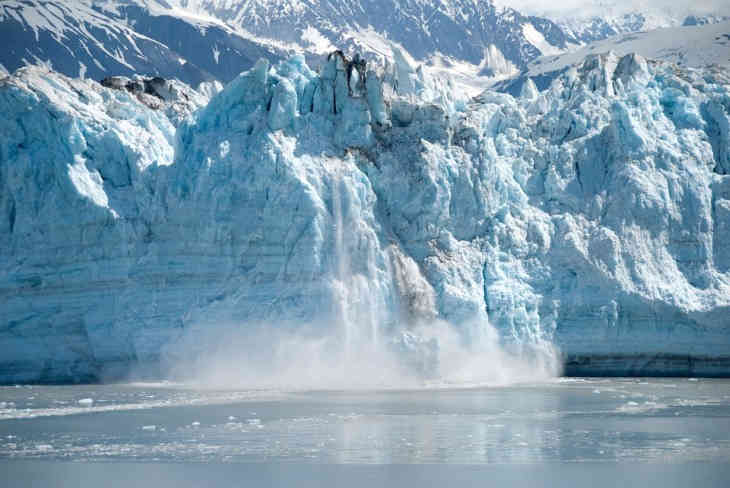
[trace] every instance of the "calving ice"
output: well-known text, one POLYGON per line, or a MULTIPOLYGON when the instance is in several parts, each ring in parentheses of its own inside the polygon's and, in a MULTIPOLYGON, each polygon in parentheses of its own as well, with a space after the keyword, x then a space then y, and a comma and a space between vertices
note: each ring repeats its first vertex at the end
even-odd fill
POLYGON ((487 91, 473 100, 462 97, 447 81, 410 66, 402 54, 383 72, 334 52, 316 73, 298 55, 273 66, 263 59, 219 92, 208 86, 203 95, 179 84, 160 91, 154 105, 129 89, 106 88, 91 80, 74 80, 40 68, 24 68, 0 81, 0 254, 0 369, 3 381, 72 381, 117 377, 138 368, 165 374, 202 374, 231 381, 300 384, 317 377, 337 386, 358 372, 367 385, 433 382, 490 383, 557 373, 561 365, 581 373, 727 374, 730 370, 730 93, 726 71, 710 68, 695 70, 646 61, 638 55, 595 54, 558 76, 543 93, 526 81, 519 97, 487 91))

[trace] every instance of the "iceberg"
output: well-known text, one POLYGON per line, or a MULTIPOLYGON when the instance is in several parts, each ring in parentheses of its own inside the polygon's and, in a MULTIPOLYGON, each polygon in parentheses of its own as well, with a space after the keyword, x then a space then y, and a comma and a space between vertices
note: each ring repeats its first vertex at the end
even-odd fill
POLYGON ((150 104, 133 93, 31 66, 0 80, 0 288, 0 382, 83 381, 116 378, 138 367, 164 375, 182 363, 226 357, 227 380, 267 365, 314 377, 342 369, 350 375, 380 366, 398 374, 377 376, 378 385, 404 376, 460 382, 499 381, 557 373, 562 365, 573 374, 653 374, 726 375, 730 373, 730 166, 728 152, 730 92, 724 71, 683 69, 632 55, 595 54, 561 75, 542 93, 530 82, 519 97, 488 91, 470 100, 402 59, 382 72, 336 52, 315 72, 298 55, 272 66, 264 59, 221 89, 190 90, 175 84, 175 97, 150 104))

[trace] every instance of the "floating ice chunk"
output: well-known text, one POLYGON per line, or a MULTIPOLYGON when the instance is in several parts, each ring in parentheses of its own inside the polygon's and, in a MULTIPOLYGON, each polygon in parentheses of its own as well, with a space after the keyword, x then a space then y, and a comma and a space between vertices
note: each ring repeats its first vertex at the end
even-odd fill
POLYGON ((142 430, 147 431, 156 431, 157 428, 156 425, 144 425, 146 426, 142 426, 142 430))
POLYGON ((91 398, 86 398, 78 400, 78 404, 84 406, 92 406, 94 402, 95 401, 91 398))

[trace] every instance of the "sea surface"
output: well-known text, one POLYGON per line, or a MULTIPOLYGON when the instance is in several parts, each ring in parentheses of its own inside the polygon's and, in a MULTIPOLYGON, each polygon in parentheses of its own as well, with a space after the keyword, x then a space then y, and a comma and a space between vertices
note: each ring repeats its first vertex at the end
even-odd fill
POLYGON ((199 386, 164 383, 75 386, 13 386, 0 388, 0 486, 345 486, 459 486, 507 484, 511 486, 689 486, 730 486, 730 380, 702 379, 609 379, 563 378, 541 383, 498 387, 365 391, 338 391, 208 390, 199 386))

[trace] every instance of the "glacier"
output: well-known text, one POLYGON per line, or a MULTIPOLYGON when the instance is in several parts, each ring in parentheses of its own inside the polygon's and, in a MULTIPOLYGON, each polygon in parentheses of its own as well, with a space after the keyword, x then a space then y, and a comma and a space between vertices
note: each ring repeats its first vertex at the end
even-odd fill
POLYGON ((693 69, 649 61, 637 55, 595 54, 561 74, 542 92, 528 79, 518 96, 488 91, 473 100, 400 57, 383 72, 335 51, 316 72, 298 55, 274 65, 263 59, 221 89, 209 85, 199 92, 177 83, 158 93, 156 103, 129 91, 67 77, 40 67, 22 68, 0 80, 0 85, 0 278, 0 382, 90 381, 118 378, 137 368, 161 375, 218 350, 231 377, 248 374, 242 356, 263 357, 276 347, 290 369, 306 369, 305 360, 339 354, 341 362, 324 364, 329 372, 350 361, 348 374, 384 365, 414 371, 422 378, 493 379, 507 363, 555 374, 562 365, 568 374, 730 374, 730 89, 726 69, 693 69))

